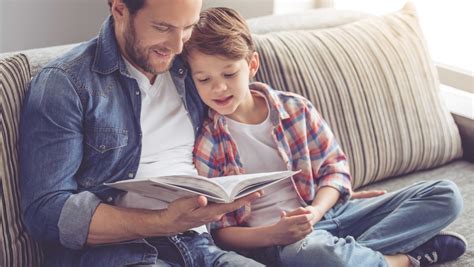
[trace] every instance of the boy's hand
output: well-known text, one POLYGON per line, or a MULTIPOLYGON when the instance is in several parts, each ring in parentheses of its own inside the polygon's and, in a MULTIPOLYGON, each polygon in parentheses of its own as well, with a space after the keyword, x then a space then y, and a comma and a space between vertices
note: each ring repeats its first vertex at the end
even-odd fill
POLYGON ((220 220, 224 214, 234 211, 255 200, 261 196, 261 192, 257 192, 241 198, 231 203, 222 204, 208 203, 207 198, 203 196, 178 199, 170 203, 168 207, 164 212, 162 218, 165 222, 166 232, 170 235, 174 235, 205 224, 215 221, 220 220))
POLYGON ((305 214, 309 214, 313 215, 313 219, 311 220, 311 224, 313 225, 320 221, 324 215, 325 213, 316 206, 317 207, 309 205, 305 207, 301 207, 294 210, 286 213, 286 216, 290 217, 292 216, 305 214))
POLYGON ((273 245, 287 245, 293 243, 302 239, 307 235, 313 230, 311 222, 313 215, 300 209, 288 213, 282 211, 280 221, 277 223, 271 226, 271 231, 270 235, 271 241, 273 245))

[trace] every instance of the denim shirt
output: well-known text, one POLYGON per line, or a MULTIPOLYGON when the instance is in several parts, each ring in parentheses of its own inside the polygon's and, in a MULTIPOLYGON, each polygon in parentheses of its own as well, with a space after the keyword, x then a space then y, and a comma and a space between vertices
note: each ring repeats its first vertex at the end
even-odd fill
MULTIPOLYGON (((137 82, 128 73, 115 38, 113 18, 109 17, 104 23, 98 37, 81 44, 65 55, 45 66, 32 80, 25 98, 22 112, 20 128, 20 143, 21 203, 26 229, 36 239, 46 244, 46 261, 49 255, 74 255, 92 253, 98 253, 85 245, 92 216, 100 202, 112 203, 121 191, 109 188, 103 183, 135 178, 140 159, 142 134, 140 124, 141 96, 137 82)), ((202 122, 205 109, 196 91, 182 59, 177 56, 170 70, 172 78, 188 112, 197 133, 202 122)), ((110 251, 110 258, 120 257, 124 260, 120 262, 102 264, 102 266, 137 262, 136 259, 148 259, 150 263, 157 257, 143 239, 117 244, 110 251), (141 249, 132 249, 128 247, 138 245, 141 249)), ((57 259, 64 262, 68 259, 57 259)))

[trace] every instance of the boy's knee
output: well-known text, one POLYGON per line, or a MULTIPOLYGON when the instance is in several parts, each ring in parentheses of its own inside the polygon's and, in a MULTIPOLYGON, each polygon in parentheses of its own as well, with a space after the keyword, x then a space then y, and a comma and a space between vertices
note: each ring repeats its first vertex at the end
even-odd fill
POLYGON ((457 217, 460 213, 463 207, 463 199, 458 187, 453 181, 449 180, 440 180, 436 186, 437 189, 443 197, 442 201, 445 206, 446 204, 445 211, 449 213, 453 219, 457 217))
POLYGON ((334 237, 322 236, 320 238, 314 237, 310 239, 306 238, 300 241, 284 247, 280 254, 283 267, 284 266, 315 265, 316 262, 318 266, 348 267, 346 262, 342 260, 343 257, 337 253, 336 246, 337 241, 332 239, 338 239, 334 237))

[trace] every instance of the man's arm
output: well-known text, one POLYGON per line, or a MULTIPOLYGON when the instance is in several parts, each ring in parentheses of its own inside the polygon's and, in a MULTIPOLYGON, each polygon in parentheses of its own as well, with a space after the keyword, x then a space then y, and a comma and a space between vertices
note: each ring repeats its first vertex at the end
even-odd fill
POLYGON ((105 243, 116 242, 154 236, 167 236, 172 235, 218 220, 226 213, 236 210, 261 196, 260 192, 257 192, 227 204, 220 204, 208 203, 206 198, 202 196, 176 200, 169 205, 167 209, 161 210, 153 210, 133 209, 117 207, 104 204, 99 205, 92 219, 88 236, 87 243, 91 245, 105 243))
POLYGON ((21 201, 25 225, 29 233, 36 239, 44 241, 57 242, 71 248, 78 248, 84 243, 87 232, 87 226, 93 213, 100 201, 94 194, 87 192, 78 193, 78 185, 75 178, 75 174, 79 169, 83 155, 83 114, 82 105, 72 83, 64 71, 54 68, 45 68, 32 81, 24 102, 23 107, 20 128, 20 171, 21 201), (72 212, 76 215, 72 217, 60 215, 72 212), (75 235, 73 239, 69 237, 75 235))

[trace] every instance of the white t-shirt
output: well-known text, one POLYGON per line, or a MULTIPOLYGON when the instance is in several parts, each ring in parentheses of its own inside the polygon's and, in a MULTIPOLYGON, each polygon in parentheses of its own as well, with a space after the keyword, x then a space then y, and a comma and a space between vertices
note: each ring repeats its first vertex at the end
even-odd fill
MULTIPOLYGON (((158 75, 152 85, 148 78, 126 60, 124 59, 128 70, 132 77, 136 79, 140 90, 142 102, 140 120, 142 132, 142 147, 139 165, 135 179, 166 175, 187 174, 197 175, 197 171, 193 163, 193 150, 195 138, 192 122, 180 96, 177 91, 172 79, 171 74, 167 72, 158 75)), ((163 209, 167 207, 168 203, 156 199, 145 197, 135 193, 129 192, 117 198, 115 204, 122 207, 152 209, 163 209)), ((201 233, 204 228, 194 229, 201 233)))
MULTIPOLYGON (((227 125, 230 133, 236 144, 243 167, 247 173, 270 172, 287 170, 286 164, 280 156, 278 151, 276 142, 273 138, 272 132, 274 128, 268 116, 261 124, 246 124, 227 118, 227 125)), ((249 226, 259 226, 272 224, 280 220, 280 211, 291 211, 301 206, 297 193, 290 178, 283 181, 273 186, 264 189, 264 196, 252 202, 252 212, 247 222, 249 226)))

